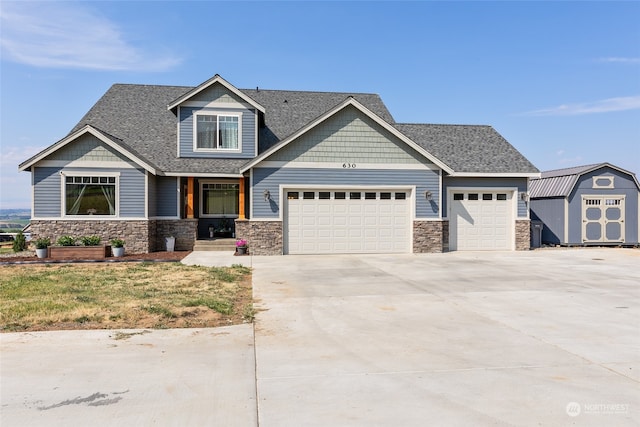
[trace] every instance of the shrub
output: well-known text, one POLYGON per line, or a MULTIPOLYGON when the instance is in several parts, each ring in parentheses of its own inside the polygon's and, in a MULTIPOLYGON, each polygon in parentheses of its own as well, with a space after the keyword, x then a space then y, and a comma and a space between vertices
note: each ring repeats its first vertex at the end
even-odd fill
POLYGON ((71 236, 61 236, 61 237, 57 239, 57 244, 61 246, 74 246, 76 242, 75 238, 71 236))
POLYGON ((26 248, 26 239, 22 231, 19 231, 15 237, 14 239, 13 246, 13 251, 16 252, 21 252, 25 250, 26 248))
POLYGON ((80 238, 80 240, 83 246, 97 246, 101 244, 101 237, 99 236, 84 236, 80 238))
POLYGON ((117 248, 124 247, 125 241, 121 239, 117 238, 115 238, 110 240, 112 247, 117 248))
POLYGON ((34 242, 36 249, 45 249, 52 244, 48 237, 40 237, 42 238, 37 238, 34 242))

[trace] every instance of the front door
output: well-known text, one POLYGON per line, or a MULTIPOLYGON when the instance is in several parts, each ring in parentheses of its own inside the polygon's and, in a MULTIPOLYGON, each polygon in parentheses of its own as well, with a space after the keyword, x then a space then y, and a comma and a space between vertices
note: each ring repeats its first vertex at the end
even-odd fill
POLYGON ((625 200, 624 196, 600 196, 584 195, 582 198, 582 237, 583 243, 587 243, 624 242, 624 215, 625 209, 624 204, 625 200))

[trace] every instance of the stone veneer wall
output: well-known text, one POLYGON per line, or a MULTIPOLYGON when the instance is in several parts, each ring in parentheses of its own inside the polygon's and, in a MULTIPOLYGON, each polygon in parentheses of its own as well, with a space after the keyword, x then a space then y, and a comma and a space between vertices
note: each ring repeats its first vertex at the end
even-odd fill
POLYGON ((283 255, 283 225, 281 221, 265 221, 235 220, 236 237, 247 240, 250 254, 255 255, 283 255))
POLYGON ((150 228, 155 228, 155 233, 150 233, 152 246, 152 250, 157 251, 165 251, 166 247, 165 238, 171 236, 176 237, 175 246, 176 251, 192 251, 197 237, 197 233, 198 219, 186 219, 164 220, 159 219, 150 221, 150 228))
POLYGON ((515 228, 516 228, 515 244, 516 250, 530 250, 530 232, 531 234, 530 225, 530 220, 516 220, 515 228))
MULTIPOLYGON (((413 226, 413 253, 438 253, 443 252, 445 239, 444 241, 445 227, 447 236, 448 234, 448 223, 446 224, 442 221, 414 221, 413 226)), ((448 242, 448 236, 446 242, 448 242)))
POLYGON ((95 235, 100 236, 104 243, 108 243, 110 239, 119 238, 125 240, 126 253, 146 253, 150 251, 150 236, 149 221, 143 220, 122 221, 104 220, 78 220, 31 220, 31 227, 32 239, 43 237, 49 237, 54 245, 59 237, 69 235, 76 238, 95 235))
POLYGON ((97 235, 101 237, 104 243, 108 243, 111 238, 120 238, 125 240, 126 253, 145 253, 166 250, 164 237, 171 236, 176 237, 175 250, 181 250, 188 251, 193 249, 197 234, 198 219, 154 220, 121 220, 117 221, 109 220, 31 220, 31 226, 32 238, 49 237, 54 245, 59 236, 70 235, 77 238, 84 236, 97 235))

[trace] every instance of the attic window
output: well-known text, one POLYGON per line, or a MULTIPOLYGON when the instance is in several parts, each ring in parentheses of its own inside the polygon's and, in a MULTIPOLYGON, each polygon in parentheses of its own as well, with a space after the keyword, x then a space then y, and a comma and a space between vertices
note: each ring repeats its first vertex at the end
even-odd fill
POLYGON ((239 124, 241 122, 240 115, 236 115, 216 114, 199 112, 195 114, 195 129, 196 127, 194 146, 195 151, 234 150, 239 150, 239 142, 241 138, 241 130, 239 124))
POLYGON ((605 188, 614 188, 614 177, 612 176, 596 176, 592 178, 592 188, 594 189, 605 188))

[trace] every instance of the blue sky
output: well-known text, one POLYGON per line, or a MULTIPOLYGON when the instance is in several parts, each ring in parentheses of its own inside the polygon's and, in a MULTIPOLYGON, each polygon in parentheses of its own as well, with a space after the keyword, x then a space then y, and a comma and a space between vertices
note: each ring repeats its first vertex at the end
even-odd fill
POLYGON ((64 136, 113 83, 197 85, 218 73, 238 88, 255 88, 379 93, 398 123, 488 124, 494 127, 542 171, 606 161, 640 174, 640 2, 546 2, 469 2, 355 2, 55 1, 0 1, 0 208, 30 207, 30 173, 17 173, 17 165, 64 136))

